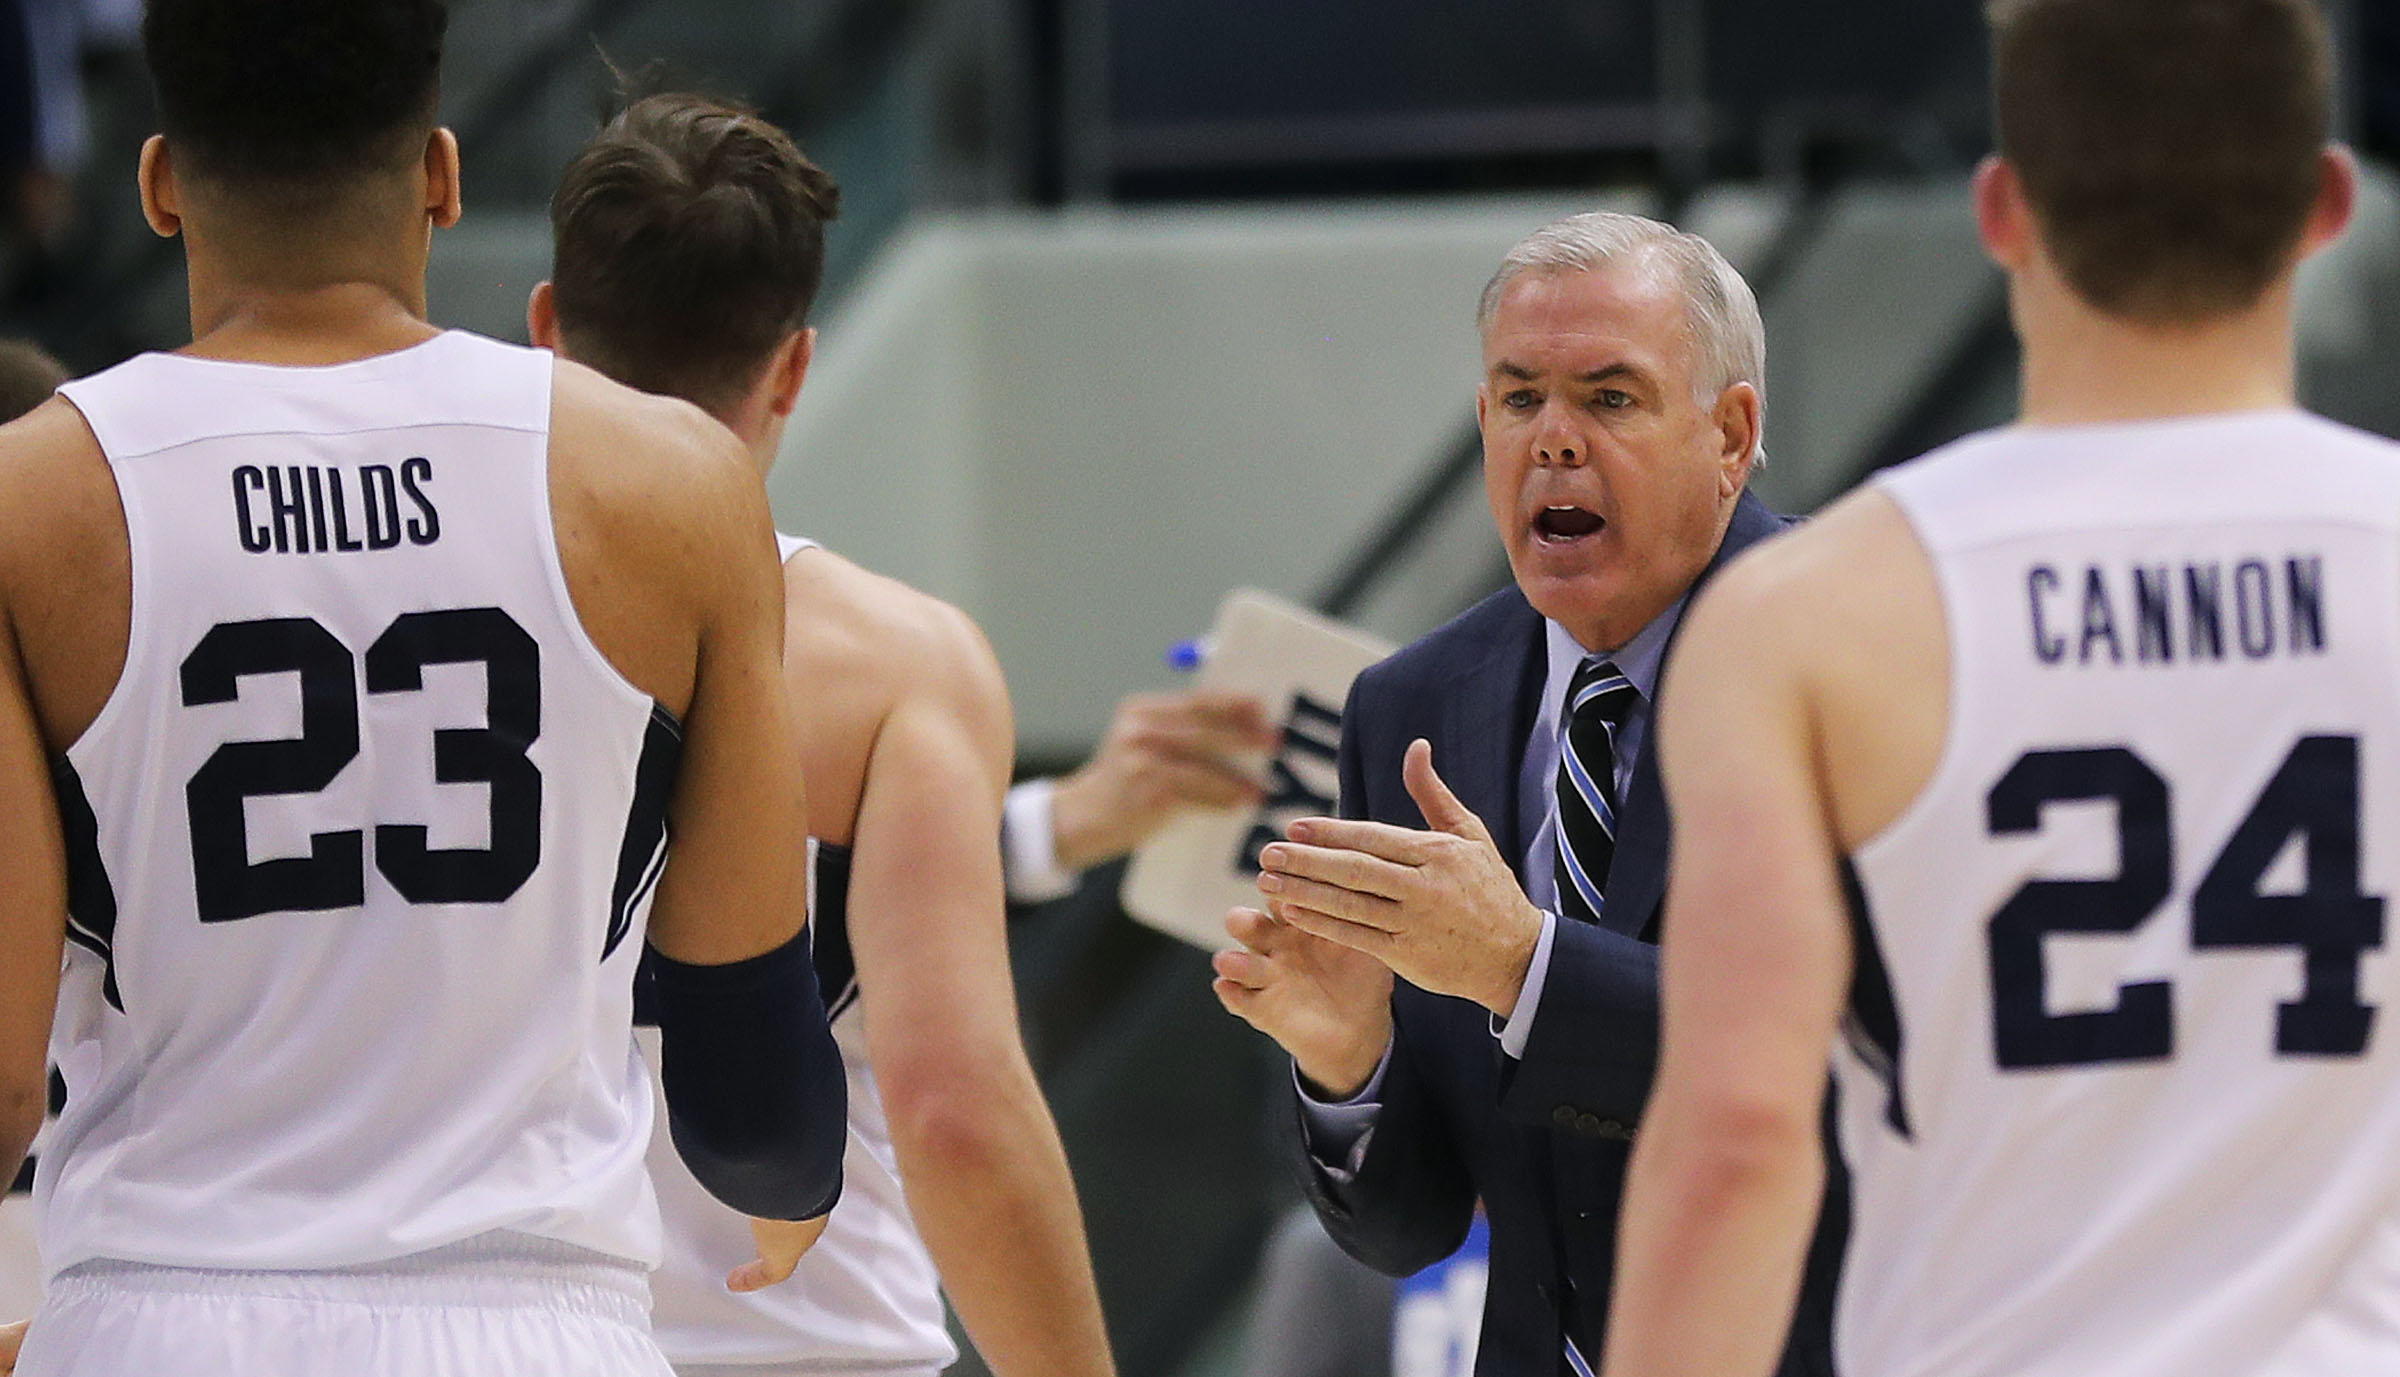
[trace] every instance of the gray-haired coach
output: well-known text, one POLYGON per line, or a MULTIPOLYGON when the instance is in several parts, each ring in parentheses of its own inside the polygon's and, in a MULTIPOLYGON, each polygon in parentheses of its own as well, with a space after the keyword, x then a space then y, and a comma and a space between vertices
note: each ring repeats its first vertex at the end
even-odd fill
MULTIPOLYGON (((1361 676, 1344 718, 1340 819, 1303 821, 1265 855, 1265 912, 1237 911, 1228 924, 1245 949, 1219 957, 1219 997, 1295 1056, 1300 1153, 1311 1198, 1329 1230, 1357 1258, 1394 1275, 1422 1268, 1457 1248, 1480 1200, 1490 1216, 1492 1257, 1478 1377, 1587 1373, 1602 1349, 1623 1174, 1655 1066, 1658 1010, 1657 921, 1665 886, 1670 826, 1650 742, 1659 672, 1690 593, 1727 559, 1785 524, 1746 491, 1762 440, 1764 333, 1753 292, 1706 241, 1639 217, 1590 213, 1543 228, 1510 253, 1482 299, 1483 376, 1477 398, 1488 495, 1516 584, 1361 676)), ((1829 1208, 1785 1374, 1831 1372, 1827 1322, 1844 1209, 1829 1208)))

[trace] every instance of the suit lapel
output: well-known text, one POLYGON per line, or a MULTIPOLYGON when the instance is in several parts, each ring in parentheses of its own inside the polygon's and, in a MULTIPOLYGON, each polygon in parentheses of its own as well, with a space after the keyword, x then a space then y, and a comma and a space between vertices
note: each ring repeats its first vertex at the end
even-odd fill
POLYGON ((1511 869, 1522 867, 1524 820, 1519 817, 1519 769, 1547 665, 1542 656, 1542 618, 1519 597, 1503 632, 1494 638, 1483 655, 1463 667, 1455 691, 1445 695, 1441 740, 1436 741, 1436 770, 1464 804, 1486 822, 1511 869))
MULTIPOLYGON (((1665 893, 1670 862, 1671 826, 1654 744, 1658 738, 1657 706, 1634 768, 1605 896, 1603 925, 1624 935, 1641 937, 1653 934, 1658 910, 1665 893)), ((1781 531, 1790 523, 1747 492, 1740 500, 1715 558, 1692 587, 1695 596, 1720 569, 1748 548, 1781 531)), ((1669 638, 1669 655, 1680 630, 1680 623, 1669 638)))

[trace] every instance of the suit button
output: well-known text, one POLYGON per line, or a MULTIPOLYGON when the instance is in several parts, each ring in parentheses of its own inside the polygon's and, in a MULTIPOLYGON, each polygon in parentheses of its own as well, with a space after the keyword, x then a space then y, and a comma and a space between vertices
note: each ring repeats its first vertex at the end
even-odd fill
POLYGON ((1577 1123, 1577 1112, 1572 1106, 1560 1105, 1555 1108, 1551 1117, 1554 1126, 1561 1129, 1572 1129, 1577 1123))
POLYGON ((1595 1115, 1584 1113, 1575 1118, 1573 1127, 1575 1132, 1580 1136, 1592 1138, 1601 1136, 1603 1129, 1601 1120, 1595 1115))
POLYGON ((1631 1142, 1634 1136, 1633 1131, 1620 1121, 1609 1119, 1601 1122, 1597 1128, 1600 1136, 1621 1141, 1631 1142))

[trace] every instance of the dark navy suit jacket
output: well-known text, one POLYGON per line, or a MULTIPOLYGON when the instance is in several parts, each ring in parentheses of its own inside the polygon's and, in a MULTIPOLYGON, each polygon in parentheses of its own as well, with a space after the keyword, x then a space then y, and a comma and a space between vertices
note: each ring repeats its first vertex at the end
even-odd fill
MULTIPOLYGON (((1628 785, 1601 926, 1561 919, 1538 1012, 1521 1062, 1503 1055, 1484 1008, 1400 983, 1393 998, 1395 1034, 1375 1129, 1354 1181, 1334 1182, 1299 1148, 1308 1193, 1330 1233, 1354 1256, 1383 1272, 1403 1276, 1445 1258, 1463 1241, 1479 1198, 1489 1214, 1492 1258, 1477 1377, 1548 1377, 1562 1371, 1562 1324, 1595 1366, 1600 1359, 1613 1265, 1619 1202, 1633 1134, 1652 1083, 1658 1048, 1657 921, 1668 878, 1669 821, 1657 763, 1646 746, 1628 785)), ((1538 819, 1519 817, 1519 775, 1547 672, 1545 621, 1512 586, 1361 675, 1349 696, 1339 756, 1341 813, 1416 829, 1425 825, 1400 776, 1407 743, 1427 738, 1444 781, 1489 827, 1510 865, 1519 867, 1538 819)), ((1786 1377, 1832 1373, 1828 1319, 1848 1209, 1837 1170, 1783 1370, 1786 1377)), ((1741 550, 1780 531, 1788 522, 1745 494, 1705 579, 1741 550)))

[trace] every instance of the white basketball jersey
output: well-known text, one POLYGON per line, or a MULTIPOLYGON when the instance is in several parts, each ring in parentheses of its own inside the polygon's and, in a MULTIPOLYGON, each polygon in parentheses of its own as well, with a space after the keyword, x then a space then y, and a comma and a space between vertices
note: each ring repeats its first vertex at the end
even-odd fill
MULTIPOLYGON (((822 1237, 787 1282, 747 1295, 732 1294, 723 1284, 728 1273, 756 1255, 747 1221, 706 1194, 673 1150, 660 1103, 648 1160, 666 1224, 666 1263, 653 1278, 654 1333, 671 1362, 682 1365, 770 1366, 814 1373, 930 1369, 948 1366, 958 1355, 945 1326, 939 1276, 907 1206, 882 1101, 868 1057, 847 920, 848 852, 810 839, 810 949, 847 1074, 848 1120, 843 1193, 822 1237)), ((815 543, 785 535, 781 547, 786 560, 815 543)), ((659 1053, 655 1030, 644 1028, 639 1043, 652 1059, 659 1053)))
POLYGON ((2387 900, 2400 886, 2400 447, 2290 411, 2125 426, 2011 431, 1973 439, 1880 479, 1930 551, 1946 613, 1953 668, 1949 739, 1935 777, 1909 812, 1855 855, 1858 971, 1848 1055, 1839 1059, 1843 1145, 1855 1171, 1853 1228, 1835 1332, 1844 1377, 2285 1377, 2400 1372, 2400 994, 2387 948, 2387 900))
POLYGON ((548 494, 551 357, 455 332, 401 352, 329 368, 276 368, 153 354, 63 390, 96 431, 121 492, 132 547, 133 605, 129 654, 115 694, 57 771, 72 868, 70 958, 53 1047, 69 1096, 37 1174, 50 1272, 96 1257, 211 1269, 318 1269, 393 1259, 506 1228, 645 1263, 658 1256, 657 1217, 642 1162, 652 1097, 626 1031, 679 740, 671 718, 618 675, 583 632, 560 568, 548 494))

